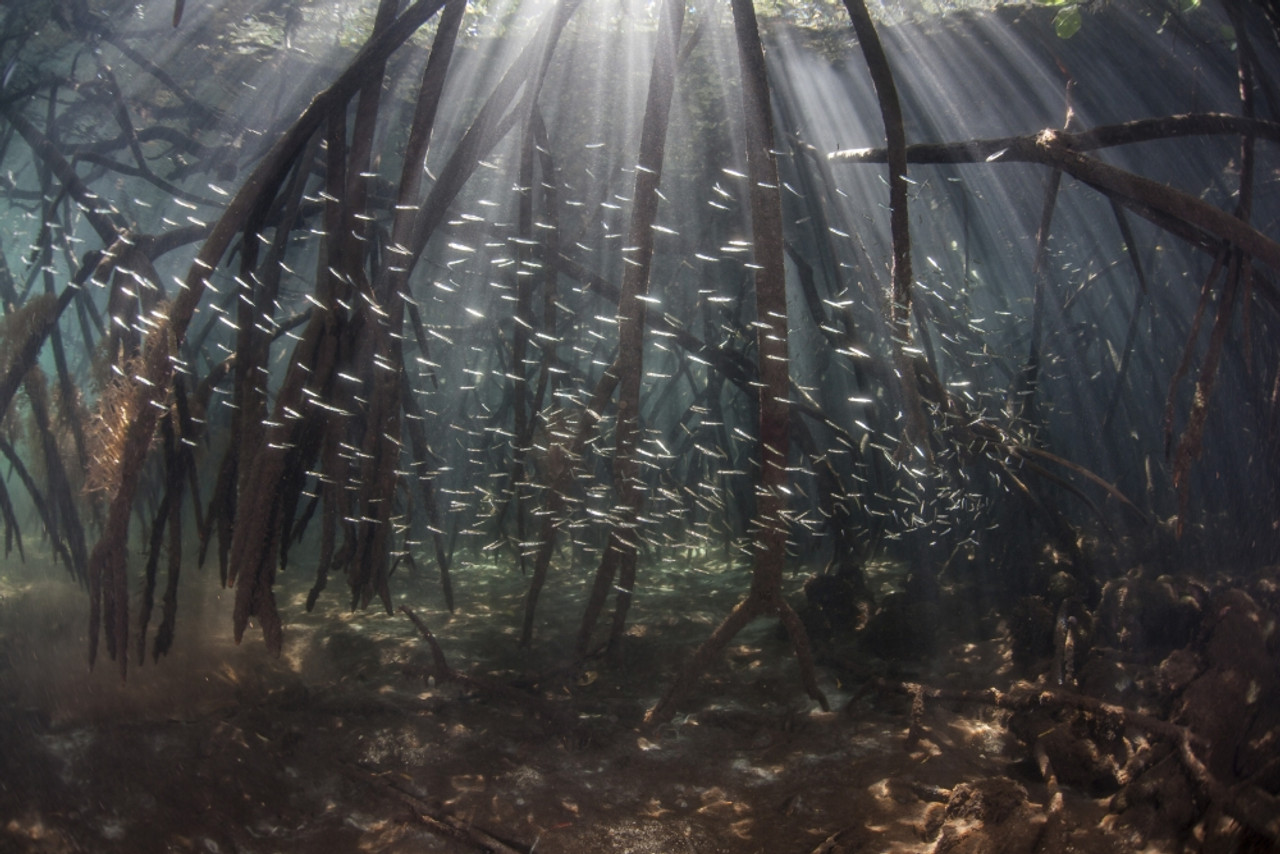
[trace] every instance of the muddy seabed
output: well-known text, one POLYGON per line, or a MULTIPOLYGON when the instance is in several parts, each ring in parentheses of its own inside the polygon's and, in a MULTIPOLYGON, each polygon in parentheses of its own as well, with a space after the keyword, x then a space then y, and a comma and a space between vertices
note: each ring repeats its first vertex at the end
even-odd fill
MULTIPOLYGON (((518 571, 472 566, 457 569, 458 613, 443 612, 433 580, 397 572, 395 595, 431 627, 452 667, 500 690, 426 679, 432 654, 405 615, 343 610, 334 589, 309 616, 303 609, 309 579, 292 569, 277 588, 287 623, 284 656, 272 659, 254 634, 237 649, 230 635, 230 596, 213 577, 187 579, 174 652, 159 664, 132 661, 127 685, 109 660, 86 671, 86 596, 56 567, 8 562, 0 582, 0 850, 32 852, 466 852, 1051 852, 1272 850, 1232 817, 1231 802, 1207 800, 1169 743, 1122 719, 1043 702, 1020 711, 956 698, 964 690, 1001 689, 1054 672, 1031 607, 1012 621, 983 616, 960 592, 946 591, 939 606, 874 621, 875 639, 822 647, 821 680, 833 710, 822 712, 804 696, 794 661, 774 621, 758 621, 739 636, 672 723, 642 732, 641 715, 669 684, 675 668, 725 615, 747 583, 747 572, 703 559, 646 571, 620 667, 564 668, 585 584, 549 584, 533 651, 516 648, 523 583, 518 571), (909 660, 923 619, 937 625, 928 663, 909 660), (952 696, 913 702, 904 680, 950 690, 952 696), (1060 789, 1046 784, 1036 754, 1048 759, 1060 789), (1011 636, 1033 651, 1015 657, 1011 636)), ((1105 597, 1078 670, 1081 693, 1186 726, 1212 744, 1208 769, 1238 797, 1267 797, 1277 784, 1277 588, 1274 571, 1245 582, 1122 579, 1105 597)), ((871 568, 885 587, 894 584, 890 567, 871 568)))

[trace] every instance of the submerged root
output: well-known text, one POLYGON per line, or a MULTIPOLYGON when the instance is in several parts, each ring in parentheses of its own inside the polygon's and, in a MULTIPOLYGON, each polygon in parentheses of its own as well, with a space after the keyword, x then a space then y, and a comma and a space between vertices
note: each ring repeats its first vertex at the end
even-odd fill
POLYGON ((92 412, 87 433, 88 460, 83 489, 87 494, 113 495, 120 482, 124 450, 130 424, 135 420, 141 400, 136 392, 139 381, 137 377, 142 368, 142 358, 135 357, 127 360, 119 369, 113 369, 101 392, 92 412))
POLYGON ((1170 649, 1163 661, 1145 664, 1112 648, 1095 648, 1081 676, 1082 692, 1045 687, 1043 683, 1019 681, 1007 689, 963 690, 905 683, 893 687, 911 699, 907 744, 913 749, 927 741, 940 742, 924 720, 927 701, 988 705, 1010 713, 1007 726, 1038 764, 1047 788, 1048 839, 1062 815, 1063 786, 1110 797, 1111 820, 1136 829, 1145 837, 1174 837, 1189 833, 1199 824, 1209 834, 1225 821, 1262 846, 1280 845, 1280 801, 1273 747, 1279 730, 1271 701, 1280 689, 1265 636, 1275 619, 1274 603, 1265 601, 1275 587, 1269 579, 1250 591, 1226 587, 1208 596, 1210 604, 1196 631, 1185 633, 1188 645, 1170 649), (1146 693, 1127 696, 1124 705, 1103 699, 1119 680, 1148 686, 1146 693))

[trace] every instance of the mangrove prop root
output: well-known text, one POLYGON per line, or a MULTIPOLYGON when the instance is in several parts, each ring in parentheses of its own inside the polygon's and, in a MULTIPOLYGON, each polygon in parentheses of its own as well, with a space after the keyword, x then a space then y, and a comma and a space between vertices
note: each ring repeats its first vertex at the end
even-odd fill
POLYGON ((908 160, 904 121, 893 73, 866 4, 863 0, 846 0, 845 5, 866 61, 879 104, 886 135, 886 160, 889 168, 890 224, 892 247, 892 288, 889 308, 893 356, 899 379, 898 388, 906 421, 905 443, 912 446, 932 461, 932 452, 928 438, 930 432, 918 388, 910 379, 909 360, 906 350, 911 344, 910 322, 912 295, 911 242, 909 223, 907 170, 908 160))
POLYGON ((1273 845, 1280 846, 1280 799, 1255 785, 1245 782, 1229 788, 1214 777, 1195 752, 1192 734, 1188 731, 1178 740, 1178 754, 1183 766, 1188 772, 1202 793, 1212 804, 1253 831, 1270 840, 1273 845))
POLYGON ((21 532, 7 488, 0 481, 0 514, 3 518, 5 527, 5 557, 7 558, 12 548, 16 545, 20 560, 25 562, 25 554, 22 541, 21 532))
MULTIPOLYGON (((33 505, 47 531, 53 525, 49 520, 50 511, 45 502, 43 494, 23 462, 22 458, 10 442, 0 436, 0 451, 11 466, 14 474, 19 478, 27 490, 33 505)), ((69 566, 73 565, 71 555, 65 543, 60 539, 54 538, 51 543, 55 551, 69 566)), ((21 533, 17 526, 17 521, 15 516, 10 530, 16 535, 20 554, 21 554, 21 533)))
MULTIPOLYGON (((110 502, 105 529, 90 555, 88 572, 91 592, 90 645, 90 666, 94 663, 98 633, 100 628, 97 604, 100 597, 106 619, 108 651, 117 658, 122 679, 127 675, 128 608, 127 545, 129 519, 157 419, 157 410, 168 410, 158 399, 168 387, 168 381, 161 384, 145 383, 134 380, 129 411, 138 414, 130 425, 120 452, 120 474, 118 486, 110 502)), ((144 356, 147 376, 170 376, 173 369, 170 359, 173 343, 166 321, 153 333, 144 356)))
POLYGON ((758 487, 756 535, 757 544, 750 592, 689 659, 665 694, 645 715, 644 726, 649 729, 671 720, 676 708, 712 660, 739 631, 758 617, 770 612, 781 617, 789 632, 806 691, 825 710, 829 705, 818 685, 805 629, 781 593, 788 519, 785 503, 790 422, 787 323, 782 217, 770 100, 763 50, 754 9, 749 0, 733 0, 732 9, 742 75, 748 170, 751 183, 750 199, 757 320, 758 375, 761 382, 758 406, 760 480, 758 487))
MULTIPOLYGON (((913 145, 906 148, 909 163, 1026 162, 1057 168, 1146 215, 1148 209, 1221 241, 1229 241, 1274 269, 1280 270, 1280 244, 1234 215, 1185 192, 1106 163, 1082 152, 1092 147, 1102 147, 1095 140, 1102 137, 1116 144, 1162 138, 1147 125, 1131 122, 1145 132, 1124 133, 1122 127, 1110 135, 1102 134, 1102 127, 1093 132, 1099 136, 1044 130, 1037 134, 993 140, 977 140, 964 143, 913 145)), ((1197 117, 1206 121, 1187 124, 1201 133, 1252 132, 1273 141, 1280 139, 1280 124, 1240 119, 1226 122, 1226 117, 1197 117)), ((882 162, 886 156, 883 148, 833 152, 829 157, 840 162, 882 162)), ((1175 120, 1156 126, 1185 131, 1175 120)), ((1163 136, 1176 135, 1172 130, 1163 136)))
POLYGON ((1047 834, 1055 828, 1061 820, 1064 807, 1064 798, 1050 759, 1042 743, 1038 741, 1034 748, 1033 753, 1049 796, 1049 802, 1047 812, 1048 821, 1042 834, 1047 834))
POLYGON ((602 556, 579 634, 578 653, 583 655, 608 592, 614 585, 615 573, 619 575, 616 617, 610 638, 610 649, 617 650, 637 569, 636 520, 643 510, 645 494, 635 454, 639 433, 646 305, 655 241, 654 225, 658 209, 658 188, 664 164, 667 128, 675 81, 675 64, 684 14, 683 0, 674 0, 663 7, 642 128, 639 161, 632 196, 635 200, 628 241, 636 249, 626 265, 617 310, 619 333, 617 356, 610 372, 619 376, 613 473, 621 512, 609 536, 609 544, 602 556))
POLYGON ((1109 718, 1174 742, 1189 735, 1187 728, 1079 693, 1044 688, 1023 682, 1016 684, 1006 692, 994 688, 978 691, 937 688, 915 683, 901 683, 896 689, 913 697, 917 693, 926 699, 982 704, 1013 711, 1023 711, 1035 709, 1073 709, 1101 717, 1109 718))
POLYGON ((1125 246, 1138 285, 1130 315, 1124 343, 1121 350, 1122 356, 1120 367, 1118 368, 1113 391, 1107 406, 1102 426, 1104 430, 1110 425, 1120 400, 1133 355, 1141 308, 1148 297, 1148 290, 1145 269, 1142 263, 1132 229, 1124 210, 1112 199, 1110 205, 1125 246))
MULTIPOLYGON (((916 715, 916 703, 928 699, 981 704, 1012 711, 1046 710, 1074 710, 1140 730, 1174 744, 1181 763, 1206 799, 1245 826, 1276 844, 1280 844, 1280 799, 1247 781, 1228 787, 1210 772, 1196 752, 1196 748, 1204 746, 1202 740, 1189 728, 1075 692, 1047 689, 1027 683, 1019 683, 1006 692, 993 689, 978 691, 934 688, 915 683, 901 683, 896 690, 913 697, 913 728, 916 715)), ((1042 767, 1047 782, 1052 770, 1045 755, 1042 767)), ((1054 778, 1050 790, 1051 798, 1061 798, 1054 778)), ((1039 762, 1044 749, 1038 744, 1032 747, 1039 762)), ((1055 803, 1050 802, 1050 818, 1054 817, 1055 803)))
POLYGON ((1218 373, 1218 367, 1226 335, 1231 324, 1239 283, 1241 264, 1238 256, 1232 259, 1224 285, 1218 309, 1210 335, 1208 350, 1204 357, 1195 389, 1187 423, 1173 458, 1173 483, 1178 492, 1178 512, 1177 533, 1181 534, 1186 524, 1189 489, 1187 475, 1192 463, 1201 453, 1204 426, 1209 412, 1209 403, 1218 373))
POLYGON ((734 636, 760 614, 761 604, 757 597, 751 596, 738 604, 712 634, 690 657, 659 702, 645 714, 644 723, 646 729, 651 730, 671 720, 680 704, 694 686, 695 679, 700 676, 734 636))
MULTIPOLYGON (((125 649, 128 632, 128 595, 125 563, 128 520, 137 488, 138 476, 156 426, 155 392, 170 388, 174 367, 169 357, 184 338, 195 311, 203 297, 209 276, 234 238, 241 231, 255 232, 263 220, 281 182, 310 138, 335 105, 343 104, 368 82, 371 73, 441 7, 441 0, 420 0, 366 44, 336 82, 317 97, 281 137, 229 203, 188 272, 183 289, 170 308, 166 322, 148 336, 145 382, 138 385, 138 418, 130 425, 124 446, 121 482, 112 498, 105 530, 90 555, 88 572, 91 591, 90 664, 95 660, 100 617, 99 601, 105 584, 111 592, 105 602, 114 626, 108 627, 108 649, 125 649)), ((268 647, 278 651, 282 642, 280 621, 269 585, 246 583, 238 585, 236 606, 237 638, 251 613, 261 620, 268 647)), ((91 220, 105 242, 111 242, 119 231, 113 222, 101 217, 101 222, 91 220)), ((15 112, 5 109, 5 116, 21 131, 27 124, 15 112)), ((68 168, 61 180, 69 186, 79 179, 68 168)), ((119 655, 122 678, 127 671, 127 655, 119 655)), ((58 170, 53 151, 45 158, 58 170)))

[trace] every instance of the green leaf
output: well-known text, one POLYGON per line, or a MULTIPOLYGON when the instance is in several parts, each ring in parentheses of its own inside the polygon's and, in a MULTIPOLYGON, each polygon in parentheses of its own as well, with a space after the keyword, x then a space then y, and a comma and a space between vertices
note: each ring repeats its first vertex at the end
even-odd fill
POLYGON ((1179 7, 1181 12, 1185 14, 1199 8, 1201 4, 1201 0, 1179 0, 1179 7))
POLYGON ((1060 39, 1068 39, 1075 35, 1079 30, 1082 24, 1082 17, 1078 5, 1073 4, 1063 7, 1055 16, 1053 22, 1055 32, 1060 39))
POLYGON ((1039 5, 1051 7, 1061 7, 1073 2, 1073 0, 1035 0, 1036 4, 1039 5))

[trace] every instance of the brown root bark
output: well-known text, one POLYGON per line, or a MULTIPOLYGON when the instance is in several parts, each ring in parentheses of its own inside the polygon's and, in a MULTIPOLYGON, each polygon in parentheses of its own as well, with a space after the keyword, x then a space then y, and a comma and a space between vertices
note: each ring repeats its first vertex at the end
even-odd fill
POLYGON ((755 528, 756 543, 751 590, 685 664, 666 693, 646 714, 643 722, 648 729, 668 721, 710 662, 741 629, 758 617, 768 613, 777 614, 788 629, 807 693, 826 710, 828 701, 818 686, 804 626, 782 596, 781 585, 788 520, 785 504, 786 471, 790 430, 787 320, 781 210, 767 79, 756 17, 750 0, 733 0, 733 12, 744 85, 744 109, 747 131, 748 170, 751 183, 751 216, 754 248, 757 321, 758 373, 762 387, 758 396, 760 477, 755 528))

